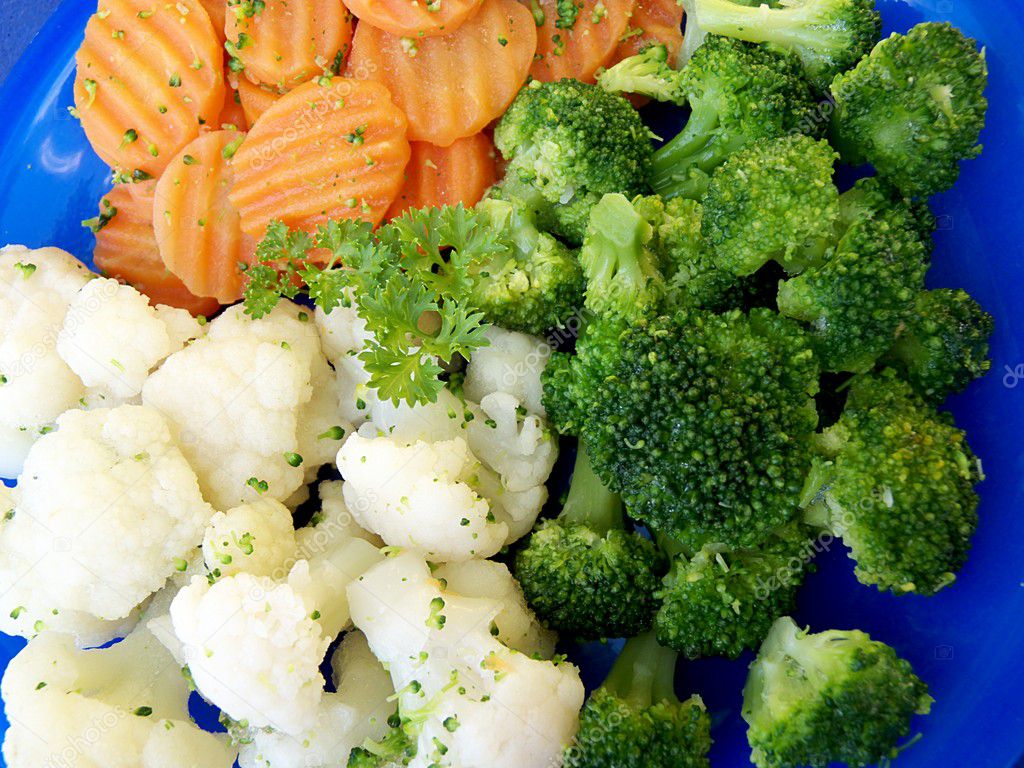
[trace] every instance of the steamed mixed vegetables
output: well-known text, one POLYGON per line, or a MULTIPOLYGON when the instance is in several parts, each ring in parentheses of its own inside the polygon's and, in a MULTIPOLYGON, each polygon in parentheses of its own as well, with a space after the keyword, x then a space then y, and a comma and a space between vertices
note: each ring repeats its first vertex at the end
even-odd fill
MULTIPOLYGON (((599 73, 597 80, 528 81, 493 130, 505 174, 474 207, 412 208, 382 225, 334 219, 306 229, 273 220, 243 271, 244 299, 209 321, 160 305, 57 251, 0 250, 0 424, 2 469, 20 481, 0 497, 0 629, 32 639, 5 674, 2 692, 12 726, 3 747, 8 766, 39 766, 95 719, 112 723, 66 765, 334 766, 707 767, 713 717, 699 696, 676 697, 678 658, 755 656, 742 697, 752 761, 759 768, 874 764, 895 758, 932 702, 927 686, 894 649, 856 629, 802 629, 790 618, 823 537, 842 540, 861 584, 897 594, 932 595, 952 584, 970 552, 983 465, 941 403, 987 372, 992 319, 964 290, 925 288, 935 226, 927 198, 954 185, 961 161, 977 156, 986 109, 984 52, 949 24, 927 23, 883 40, 873 0, 686 0, 686 34, 679 51, 654 42, 599 73), (577 641, 627 639, 606 681, 589 695, 565 655, 577 641), (686 119, 679 134, 658 139, 626 96, 677 105, 686 119), (206 734, 186 714, 189 688, 220 709, 227 734, 206 734), (560 451, 576 456, 566 495, 549 499, 548 483, 560 451), (862 168, 861 180, 838 187, 837 166, 862 168)), ((557 28, 570 31, 581 8, 559 1, 557 28)))

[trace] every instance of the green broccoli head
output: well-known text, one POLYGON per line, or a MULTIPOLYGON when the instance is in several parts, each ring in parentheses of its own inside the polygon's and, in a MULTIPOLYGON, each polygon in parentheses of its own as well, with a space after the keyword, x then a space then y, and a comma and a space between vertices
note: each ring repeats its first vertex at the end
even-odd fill
POLYGON ((959 175, 959 161, 977 156, 981 149, 977 142, 985 121, 987 102, 983 94, 987 83, 987 65, 975 42, 947 23, 919 23, 905 35, 895 34, 878 44, 868 57, 851 71, 836 78, 831 87, 836 106, 832 122, 832 139, 845 161, 853 164, 870 163, 876 171, 909 197, 927 196, 951 187, 959 175))
POLYGON ((813 401, 818 383, 818 368, 804 333, 793 322, 760 308, 747 316, 736 310, 722 315, 694 310, 656 318, 632 326, 608 328, 598 321, 587 327, 573 362, 573 393, 581 416, 577 430, 598 475, 624 498, 631 515, 694 549, 711 540, 731 547, 756 545, 793 516, 808 462, 808 440, 818 423, 813 401))
POLYGON ((920 292, 917 296, 914 309, 906 319, 904 328, 884 361, 896 369, 921 397, 931 402, 940 402, 949 394, 963 391, 971 381, 984 375, 990 368, 989 341, 994 329, 994 319, 971 297, 963 290, 938 289, 920 292))
POLYGON ((758 275, 739 277, 716 266, 712 252, 701 232, 703 207, 695 201, 678 197, 666 201, 655 195, 634 200, 635 209, 655 228, 650 247, 657 255, 666 280, 666 306, 684 308, 700 308, 718 312, 759 305, 769 293, 773 301, 777 281, 769 281, 758 275))
POLYGON ((783 315, 806 322, 822 369, 826 371, 867 372, 891 346, 899 329, 913 312, 915 296, 923 289, 929 253, 916 228, 909 223, 905 208, 893 208, 856 220, 842 237, 831 258, 780 284, 778 295, 778 308, 783 315))
POLYGON ((683 82, 680 71, 673 68, 668 59, 668 52, 665 45, 657 44, 649 46, 637 54, 626 58, 600 73, 598 77, 598 85, 606 91, 617 94, 626 93, 639 94, 659 101, 685 104, 686 97, 681 88, 683 82))
POLYGON ((586 282, 585 308, 598 315, 632 320, 655 311, 663 299, 665 287, 657 256, 651 249, 655 229, 623 194, 614 193, 605 195, 593 207, 579 259, 586 282))
POLYGON ((542 388, 542 401, 550 423, 556 431, 563 435, 575 435, 582 416, 576 404, 574 362, 574 356, 569 353, 554 351, 541 374, 542 388))
MULTIPOLYGON (((704 194, 714 170, 731 155, 758 140, 777 138, 796 131, 812 132, 816 124, 813 118, 815 106, 812 91, 802 75, 799 60, 786 52, 722 37, 709 36, 682 70, 674 73, 664 72, 660 77, 673 86, 662 89, 661 94, 672 96, 671 101, 690 106, 691 114, 683 130, 653 154, 651 185, 654 191, 666 197, 679 196, 698 199, 704 194)), ((643 91, 637 83, 634 89, 657 98, 660 92, 654 88, 643 91)))
POLYGON ((890 370, 876 376, 859 377, 850 389, 847 405, 838 423, 827 432, 838 451, 833 462, 817 462, 807 482, 804 498, 807 522, 821 526, 843 540, 856 564, 855 575, 863 583, 900 594, 912 592, 930 596, 952 582, 967 558, 977 521, 978 498, 974 487, 983 477, 980 464, 968 445, 963 431, 955 427, 950 416, 936 411, 890 370))
POLYGON ((678 554, 660 592, 662 604, 657 614, 655 625, 659 642, 691 658, 710 656, 738 657, 745 650, 757 648, 768 632, 775 619, 793 610, 797 591, 810 567, 815 550, 806 528, 798 523, 791 523, 773 534, 758 548, 730 551, 719 545, 705 545, 692 557, 678 554))
POLYGON ((590 208, 607 192, 622 192, 630 196, 644 192, 650 164, 651 148, 649 131, 629 102, 596 86, 569 79, 551 83, 533 82, 524 87, 495 129, 495 144, 509 163, 506 174, 537 189, 547 203, 553 233, 574 244, 582 241, 590 208))
POLYGON ((473 288, 473 304, 485 314, 487 320, 502 327, 534 334, 541 334, 577 313, 582 302, 584 286, 582 272, 572 251, 549 234, 539 231, 535 217, 527 202, 485 199, 476 206, 476 211, 487 218, 492 225, 508 233, 510 248, 496 255, 478 271, 473 288))
POLYGON ((852 67, 871 50, 881 34, 881 18, 875 7, 875 0, 790 0, 774 8, 764 4, 752 7, 729 0, 696 0, 696 18, 698 26, 706 33, 725 36, 755 43, 772 43, 796 53, 811 83, 820 91, 825 91, 836 75, 852 67))
POLYGON ((832 181, 833 167, 836 155, 826 142, 799 135, 791 135, 778 139, 760 141, 735 154, 715 171, 703 202, 702 232, 713 248, 717 266, 738 275, 751 275, 770 260, 776 260, 792 273, 806 266, 800 261, 809 244, 831 237, 838 213, 839 193, 832 181))
POLYGON ((657 606, 655 595, 663 568, 661 555, 653 543, 636 532, 626 530, 621 500, 605 488, 590 467, 585 453, 582 449, 578 454, 573 478, 565 506, 558 518, 542 523, 515 556, 514 570, 529 603, 544 622, 554 629, 585 639, 630 636, 649 630, 657 606))
POLYGON ((778 618, 752 664, 744 691, 743 716, 747 723, 753 763, 760 768, 791 768, 798 765, 825 768, 835 761, 858 767, 876 764, 899 753, 898 742, 908 734, 913 715, 929 713, 932 701, 927 686, 914 673, 909 663, 898 657, 892 648, 860 631, 831 630, 813 634, 800 630, 790 617, 778 618))
POLYGON ((604 684, 590 696, 580 715, 580 726, 575 743, 566 750, 563 765, 567 768, 622 768, 626 766, 644 766, 648 768, 707 768, 710 745, 710 719, 699 695, 681 702, 675 694, 673 685, 677 653, 658 646, 653 633, 628 640, 604 684))

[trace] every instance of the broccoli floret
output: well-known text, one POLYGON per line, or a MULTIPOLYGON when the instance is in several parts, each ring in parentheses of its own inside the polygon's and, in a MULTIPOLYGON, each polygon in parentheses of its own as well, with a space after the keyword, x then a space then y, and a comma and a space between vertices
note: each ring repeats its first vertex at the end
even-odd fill
POLYGON ((770 536, 766 542, 757 548, 730 551, 718 544, 705 545, 691 558, 682 553, 677 555, 660 593, 662 604, 657 614, 655 626, 659 642, 680 652, 689 658, 712 656, 738 657, 743 651, 756 648, 765 637, 775 619, 793 610, 797 591, 810 567, 815 550, 806 529, 798 523, 791 523, 770 536))
POLYGON ((927 196, 951 187, 959 175, 959 161, 977 156, 982 149, 977 143, 986 118, 987 102, 983 94, 987 83, 987 65, 975 42, 947 23, 918 24, 906 35, 895 34, 878 44, 868 57, 849 72, 836 78, 831 87, 836 106, 832 122, 832 139, 844 160, 852 164, 870 163, 876 171, 909 197, 927 196))
POLYGON ((798 55, 808 78, 819 91, 825 91, 836 75, 852 67, 871 50, 881 34, 881 18, 875 7, 875 0, 790 0, 773 9, 765 5, 751 7, 728 0, 696 0, 697 25, 706 33, 726 36, 754 43, 772 43, 793 51, 798 55))
POLYGON ((583 275, 575 256, 571 250, 552 236, 538 230, 534 214, 528 203, 491 199, 485 199, 476 206, 476 211, 486 217, 492 225, 508 233, 509 248, 497 254, 479 270, 473 289, 474 306, 484 313, 487 320, 502 327, 539 335, 562 323, 577 312, 583 297, 583 275))
POLYGON ((684 198, 675 198, 665 201, 656 195, 633 200, 634 208, 655 228, 651 248, 658 256, 662 271, 667 281, 665 301, 668 307, 701 308, 719 312, 763 304, 765 296, 770 295, 773 302, 778 280, 766 279, 760 275, 739 277, 716 266, 712 252, 701 232, 703 207, 695 201, 684 198))
POLYGON ((734 155, 715 171, 703 202, 702 231, 714 250, 716 265, 738 275, 752 274, 770 260, 776 260, 790 272, 798 272, 806 265, 804 261, 808 246, 831 237, 838 212, 838 191, 832 182, 833 166, 836 156, 827 143, 799 135, 791 135, 780 139, 760 141, 734 155))
POLYGON ((515 557, 514 569, 528 601, 542 620, 556 630, 584 639, 631 636, 649 630, 657 607, 655 596, 663 569, 663 559, 653 543, 636 532, 627 530, 621 499, 606 488, 593 472, 584 450, 579 450, 573 477, 564 509, 556 519, 544 522, 534 531, 515 557))
POLYGON ((760 768, 793 768, 800 766, 823 768, 837 762, 861 768, 896 756, 900 749, 897 743, 909 733, 911 717, 929 713, 932 701, 927 685, 914 674, 912 667, 890 647, 857 630, 830 630, 814 634, 800 630, 790 617, 777 619, 751 667, 744 691, 743 716, 747 723, 753 763, 760 768))
POLYGON ((683 130, 653 154, 651 184, 654 191, 666 197, 678 196, 699 199, 706 191, 712 172, 728 157, 757 140, 780 137, 797 131, 810 132, 817 125, 812 117, 815 107, 812 91, 802 75, 799 61, 790 53, 710 35, 683 70, 673 72, 665 63, 657 74, 650 73, 658 58, 649 51, 621 62, 605 74, 602 82, 659 99, 689 105, 691 114, 683 130))
POLYGON ((780 284, 778 296, 779 312, 789 317, 806 322, 822 369, 828 371, 867 372, 891 346, 900 327, 912 314, 916 295, 923 289, 928 262, 928 249, 902 209, 892 208, 855 221, 841 239, 833 255, 820 266, 812 266, 801 274, 780 284))
POLYGON ((857 578, 863 583, 900 594, 911 592, 930 595, 950 584, 966 560, 977 521, 978 498, 974 486, 983 479, 980 464, 968 445, 963 431, 955 427, 949 415, 938 412, 915 394, 891 369, 877 376, 860 376, 851 387, 846 407, 838 423, 826 432, 824 441, 836 455, 833 461, 817 461, 804 489, 805 520, 839 537, 850 548, 857 578))
POLYGON ((673 688, 678 654, 658 645, 652 632, 628 641, 603 685, 590 696, 581 713, 579 731, 575 744, 566 750, 563 765, 567 768, 632 768, 639 765, 648 768, 707 768, 710 745, 710 719, 699 695, 680 702, 673 688))
POLYGON ((940 402, 949 394, 963 391, 971 381, 984 375, 990 368, 989 341, 994 329, 994 319, 971 297, 963 290, 937 289, 922 292, 917 296, 914 309, 905 320, 905 326, 883 362, 893 367, 911 384, 919 395, 930 402, 940 402))
POLYGON ((389 717, 387 722, 389 727, 386 735, 380 741, 366 740, 362 746, 352 749, 348 757, 347 768, 388 768, 398 765, 407 765, 416 752, 416 745, 406 732, 401 718, 397 712, 389 717))
POLYGON ((586 281, 585 308, 598 315, 622 317, 631 320, 653 311, 663 299, 665 287, 657 255, 650 248, 654 235, 654 227, 636 209, 629 199, 620 193, 604 195, 593 208, 583 245, 579 253, 579 259, 586 281))
POLYGON ((536 188, 548 204, 553 233, 576 245, 582 241, 590 209, 606 192, 622 192, 631 196, 645 191, 652 150, 649 131, 629 102, 596 86, 568 79, 552 83, 532 82, 524 87, 495 129, 495 144, 509 163, 506 174, 536 188))
POLYGON ((755 546, 794 515, 809 459, 807 441, 818 423, 813 401, 819 370, 804 334, 796 324, 768 310, 757 309, 748 316, 736 311, 721 315, 695 310, 663 316, 624 327, 597 321, 588 326, 572 363, 573 395, 581 418, 577 430, 599 477, 623 497, 632 516, 696 549, 710 540, 730 546, 755 546))
POLYGON ((624 59, 599 74, 598 83, 605 91, 618 94, 625 93, 641 94, 659 101, 684 104, 686 97, 682 87, 684 81, 679 70, 674 69, 668 60, 668 51, 664 44, 655 44, 647 47, 639 53, 624 59))

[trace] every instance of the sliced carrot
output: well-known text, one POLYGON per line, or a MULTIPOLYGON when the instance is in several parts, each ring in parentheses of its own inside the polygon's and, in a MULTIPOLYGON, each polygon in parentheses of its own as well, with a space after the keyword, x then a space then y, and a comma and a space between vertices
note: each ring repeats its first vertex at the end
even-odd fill
POLYGON ((330 69, 339 72, 352 37, 352 16, 340 0, 267 0, 261 10, 248 17, 240 5, 230 8, 226 17, 225 32, 229 48, 244 66, 246 76, 254 82, 290 88, 330 69))
POLYGON ((375 79, 384 83, 392 93, 395 102, 409 117, 409 139, 447 147, 457 139, 478 133, 506 110, 526 78, 536 48, 536 28, 529 10, 515 0, 485 0, 479 12, 452 34, 413 41, 380 30, 368 24, 358 24, 348 65, 348 75, 361 79, 375 79))
POLYGON ((228 197, 234 180, 233 157, 246 135, 242 132, 226 130, 207 133, 190 143, 172 161, 156 185, 153 219, 156 238, 164 264, 194 294, 213 297, 225 304, 238 300, 242 294, 243 282, 239 264, 250 262, 255 248, 255 242, 241 231, 238 212, 228 197))
POLYGON ((90 143, 99 156, 111 166, 126 171, 140 171, 155 178, 180 149, 198 135, 201 125, 216 119, 224 100, 221 48, 209 17, 197 0, 154 3, 150 0, 103 0, 103 13, 93 14, 86 27, 84 42, 76 54, 77 72, 74 90, 76 109, 90 143))
POLYGON ((468 207, 476 204, 497 178, 496 165, 496 151, 490 138, 484 132, 455 141, 451 146, 444 148, 423 142, 413 142, 411 158, 405 172, 405 182, 399 195, 387 213, 388 218, 399 216, 407 209, 462 204, 468 207))
POLYGON ((683 40, 682 25, 684 12, 681 4, 675 0, 637 0, 625 39, 620 42, 609 64, 615 63, 638 53, 652 44, 663 44, 668 52, 670 61, 674 61, 682 45, 683 40))
POLYGON ((234 158, 235 184, 230 198, 240 213, 243 230, 255 238, 262 237, 270 220, 277 219, 292 227, 310 228, 335 218, 358 218, 379 224, 402 186, 404 170, 410 156, 406 117, 393 102, 387 89, 380 83, 339 78, 311 81, 284 95, 256 121, 234 158))
POLYGON ((153 228, 154 182, 145 184, 117 185, 103 199, 100 206, 101 215, 116 212, 96 235, 94 265, 105 275, 126 282, 148 296, 152 304, 164 304, 185 309, 196 315, 211 315, 220 305, 215 299, 198 297, 191 293, 179 279, 169 272, 161 260, 153 228))
POLYGON ((240 130, 247 130, 249 124, 244 109, 238 87, 241 80, 246 80, 240 77, 226 69, 225 74, 225 99, 220 113, 215 123, 212 127, 216 130, 231 126, 240 130))
POLYGON ((537 54, 530 72, 534 79, 548 82, 568 77, 593 83, 596 71, 610 61, 620 41, 627 32, 635 0, 576 0, 577 16, 571 27, 559 17, 556 0, 519 0, 534 10, 534 18, 542 23, 538 24, 537 54))
POLYGON ((280 98, 282 94, 275 89, 254 83, 246 77, 239 77, 237 81, 240 100, 248 125, 253 126, 262 114, 280 98))
POLYGON ((214 27, 222 43, 223 42, 227 7, 227 0, 199 0, 207 12, 214 27))
POLYGON ((416 38, 448 34, 455 31, 478 11, 484 0, 347 0, 347 5, 359 21, 395 35, 416 38))

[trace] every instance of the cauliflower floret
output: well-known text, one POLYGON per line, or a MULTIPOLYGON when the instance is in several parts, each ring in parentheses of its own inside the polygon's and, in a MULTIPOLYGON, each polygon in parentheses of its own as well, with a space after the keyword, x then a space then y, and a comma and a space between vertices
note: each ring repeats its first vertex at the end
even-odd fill
POLYGON ((322 552, 296 562, 283 580, 241 572, 212 581, 204 576, 196 577, 172 599, 170 619, 199 692, 233 719, 255 728, 268 728, 297 737, 315 726, 325 683, 318 668, 332 639, 351 622, 345 587, 382 557, 376 548, 360 538, 333 540, 322 552))
POLYGON ((518 399, 529 412, 544 417, 546 414, 542 404, 543 388, 541 382, 541 375, 551 355, 551 345, 541 338, 492 326, 484 332, 490 344, 475 350, 467 366, 463 390, 469 400, 481 403, 486 396, 495 393, 506 393, 518 399))
MULTIPOLYGON (((309 315, 291 302, 281 302, 269 315, 257 321, 247 317, 240 306, 230 308, 210 323, 208 335, 168 358, 143 386, 143 402, 163 412, 177 429, 183 451, 198 473, 204 494, 218 508, 225 509, 263 497, 283 501, 292 496, 315 470, 318 463, 338 448, 330 437, 317 441, 324 420, 324 399, 313 396, 313 388, 329 370, 312 323, 299 319, 309 315)), ((349 425, 340 423, 342 433, 349 425)))
POLYGON ((315 321, 322 340, 325 353, 334 367, 341 401, 341 415, 355 426, 366 421, 374 405, 378 402, 375 390, 367 386, 371 376, 358 356, 372 334, 367 330, 365 321, 358 316, 355 305, 336 307, 328 314, 318 307, 315 312, 315 321))
POLYGON ((270 499, 262 499, 213 516, 203 538, 202 550, 207 568, 222 576, 230 576, 242 571, 257 576, 276 576, 280 579, 295 559, 297 548, 291 512, 280 502, 270 499))
POLYGON ((543 626, 529 607, 519 584, 504 564, 489 560, 472 560, 467 562, 443 564, 433 571, 434 577, 445 580, 447 590, 467 598, 490 598, 499 602, 500 612, 493 618, 498 639, 510 648, 528 655, 548 659, 553 657, 557 635, 543 626))
POLYGON ((86 284, 72 300, 57 340, 57 352, 85 385, 117 402, 127 401, 137 396, 150 372, 164 359, 201 334, 202 327, 187 311, 165 307, 159 312, 149 304, 147 298, 131 286, 123 285, 112 279, 98 278, 86 284))
POLYGON ((104 650, 76 650, 70 636, 47 631, 34 639, 10 662, 2 681, 2 694, 10 726, 3 745, 4 764, 12 768, 36 768, 59 765, 68 768, 179 768, 186 765, 207 768, 230 768, 236 756, 224 738, 201 730, 191 722, 188 712, 188 686, 175 662, 148 631, 138 630, 119 643, 104 650))
POLYGON ((312 555, 326 550, 332 542, 351 537, 363 539, 378 548, 386 545, 380 537, 361 526, 349 509, 344 497, 343 483, 339 481, 324 481, 317 487, 321 508, 312 518, 309 526, 299 529, 296 533, 302 557, 308 558, 312 555))
POLYGON ((500 600, 464 597, 441 585, 422 558, 409 552, 390 558, 372 569, 348 588, 354 623, 366 634, 371 650, 388 668, 399 697, 399 710, 405 721, 416 724, 406 732, 417 744, 417 753, 408 765, 418 768, 437 765, 465 768, 546 768, 560 763, 561 754, 576 732, 584 691, 577 669, 570 664, 539 660, 508 648, 490 633, 491 624, 503 608, 500 600))
POLYGON ((0 250, 0 476, 14 478, 20 473, 23 461, 40 430, 46 430, 62 412, 73 407, 85 393, 84 385, 57 353, 57 339, 71 301, 92 277, 85 266, 71 255, 56 248, 28 249, 22 246, 8 246, 0 250))
POLYGON ((389 675, 371 652, 364 635, 357 631, 346 635, 331 660, 336 692, 323 694, 314 727, 298 736, 291 736, 270 730, 251 729, 243 743, 239 760, 240 768, 332 768, 346 765, 351 750, 369 740, 381 739, 388 729, 387 718, 395 708, 389 697, 394 693, 389 675))
POLYGON ((338 466, 345 480, 344 493, 348 507, 361 525, 380 535, 389 545, 413 548, 435 561, 452 561, 490 557, 501 549, 508 537, 508 526, 493 515, 489 504, 470 485, 481 468, 462 437, 430 443, 419 440, 406 444, 392 437, 365 438, 357 432, 349 437, 338 453, 338 466))
POLYGON ((124 619, 151 594, 159 590, 200 541, 214 510, 201 497, 196 476, 171 438, 168 425, 159 413, 147 407, 126 405, 115 409, 69 410, 57 420, 58 430, 39 439, 30 451, 19 486, 14 491, 15 512, 0 530, 0 627, 6 632, 28 636, 40 632, 41 615, 79 611, 107 621, 124 619))
POLYGON ((540 416, 520 413, 518 399, 506 393, 494 393, 485 396, 478 407, 470 406, 477 415, 467 426, 469 444, 474 453, 491 469, 500 475, 503 488, 513 492, 522 492, 545 484, 558 457, 557 441, 540 416))

